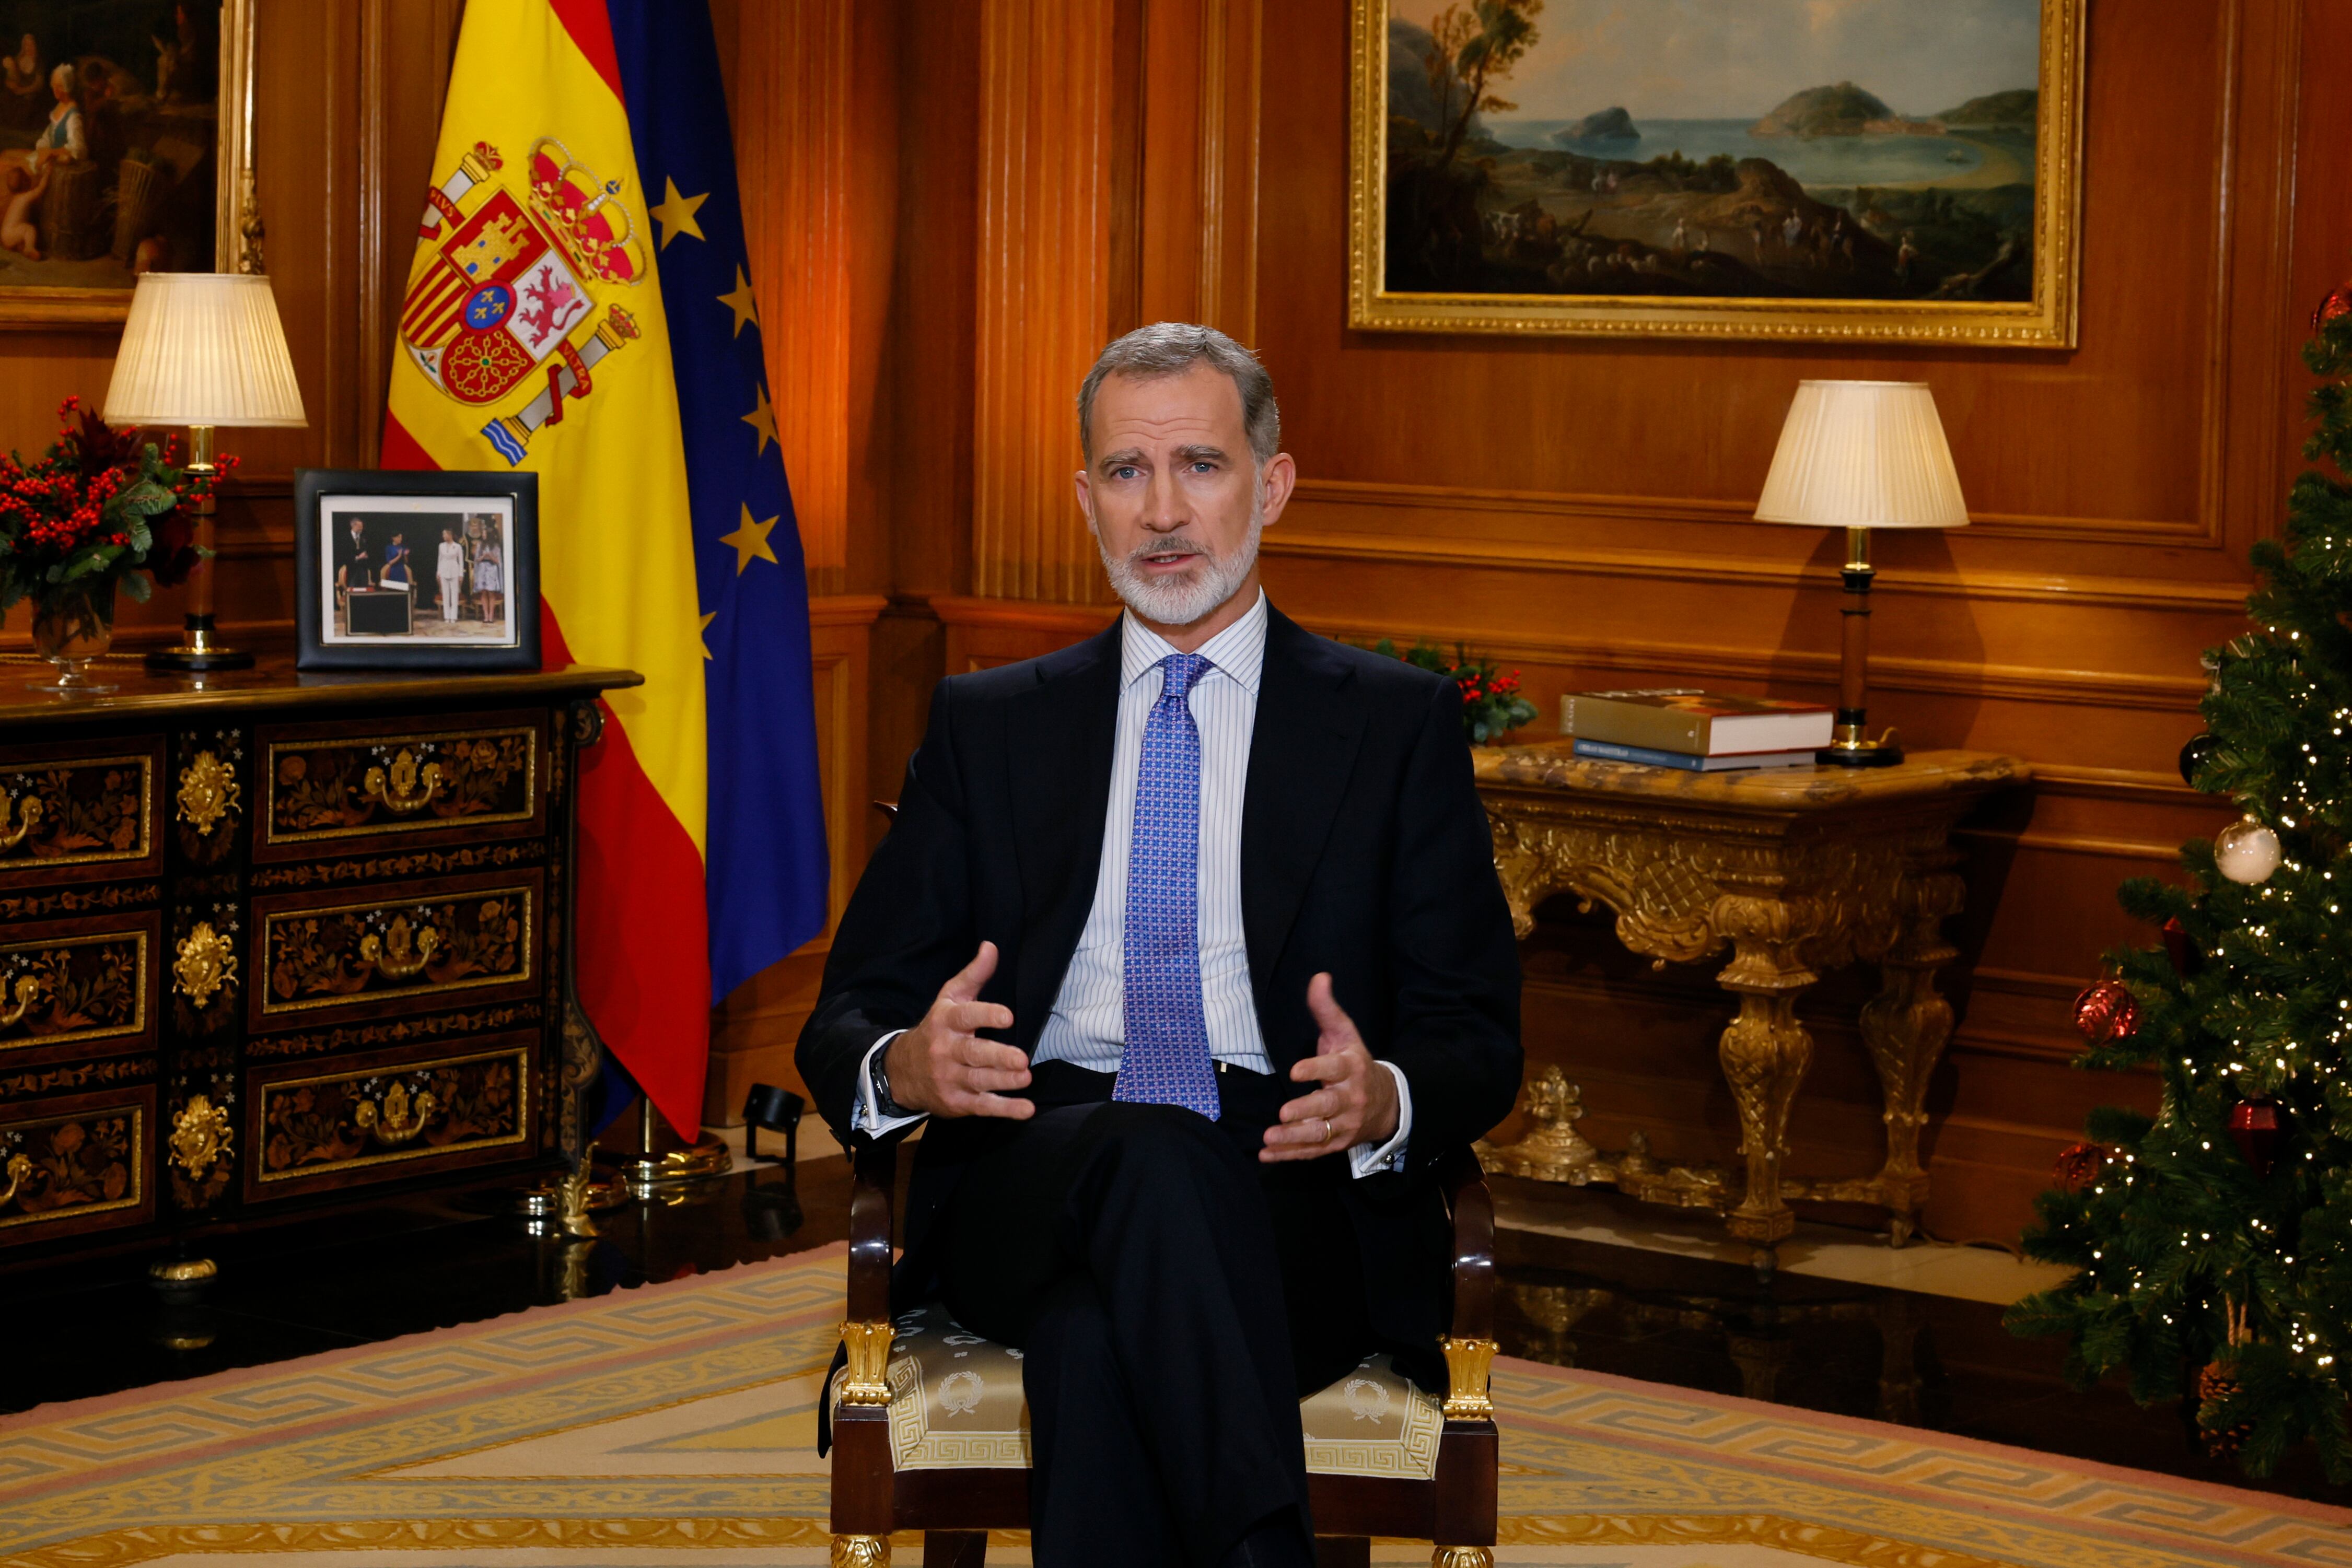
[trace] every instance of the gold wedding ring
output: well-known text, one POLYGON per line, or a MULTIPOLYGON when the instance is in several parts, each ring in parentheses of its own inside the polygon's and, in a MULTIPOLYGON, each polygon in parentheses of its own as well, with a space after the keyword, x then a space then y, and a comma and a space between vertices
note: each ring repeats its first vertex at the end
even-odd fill
POLYGON ((1332 1122, 1327 1117, 1318 1119, 1324 1120, 1325 1131, 1318 1140, 1318 1144, 1328 1143, 1332 1132, 1332 1122))

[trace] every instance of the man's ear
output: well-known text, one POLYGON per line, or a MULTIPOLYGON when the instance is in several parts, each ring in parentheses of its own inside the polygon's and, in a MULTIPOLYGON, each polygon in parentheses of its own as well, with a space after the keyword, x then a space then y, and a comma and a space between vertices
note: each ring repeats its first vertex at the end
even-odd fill
POLYGON ((1263 502, 1263 525, 1270 527, 1276 523, 1295 489, 1297 476, 1295 461, 1289 454, 1282 451, 1268 460, 1261 473, 1259 482, 1263 502))
POLYGON ((1081 469, 1074 473, 1074 494, 1079 508, 1086 520, 1090 532, 1095 530, 1094 510, 1091 502, 1090 477, 1087 470, 1081 469))

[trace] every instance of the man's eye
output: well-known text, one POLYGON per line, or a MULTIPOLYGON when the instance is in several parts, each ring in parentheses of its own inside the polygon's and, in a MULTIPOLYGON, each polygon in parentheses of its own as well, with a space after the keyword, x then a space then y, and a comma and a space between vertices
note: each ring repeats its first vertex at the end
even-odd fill
POLYGON ((1130 465, 1122 465, 1113 471, 1113 478, 1125 478, 1131 477, 1137 475, 1139 470, 1130 465))
POLYGON ((1203 459, 1194 460, 1192 466, 1196 472, 1209 472, 1213 471, 1215 465, 1211 460, 1203 459))

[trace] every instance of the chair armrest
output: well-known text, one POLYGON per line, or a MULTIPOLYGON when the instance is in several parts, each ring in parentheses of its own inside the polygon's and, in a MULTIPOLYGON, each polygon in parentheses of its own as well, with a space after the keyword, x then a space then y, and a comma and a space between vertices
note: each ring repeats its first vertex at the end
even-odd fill
POLYGON ((1454 1227, 1454 1299, 1453 1333, 1456 1337, 1491 1339, 1494 1333, 1495 1251, 1493 1203, 1481 1166, 1467 1148, 1456 1150, 1441 1168, 1440 1177, 1454 1227))
POLYGON ((882 1142, 862 1142, 853 1154, 854 1186, 850 1207, 846 1303, 848 1318, 861 1322, 886 1322, 890 1317, 889 1291, 893 1260, 893 1209, 898 1140, 882 1142))

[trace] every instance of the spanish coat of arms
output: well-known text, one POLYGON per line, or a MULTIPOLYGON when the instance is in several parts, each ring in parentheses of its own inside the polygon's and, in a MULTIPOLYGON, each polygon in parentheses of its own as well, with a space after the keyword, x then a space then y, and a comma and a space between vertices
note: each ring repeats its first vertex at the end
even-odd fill
POLYGON ((533 434, 563 419, 563 401, 590 395, 593 370, 605 356, 640 336, 635 319, 608 295, 636 287, 649 275, 646 248, 615 183, 604 183, 553 137, 541 137, 531 147, 522 200, 496 177, 505 163, 495 147, 478 141, 446 182, 430 192, 420 235, 439 245, 423 249, 404 298, 399 329, 405 350, 431 384, 459 403, 488 406, 537 382, 537 392, 488 422, 481 433, 511 465, 522 462, 533 434))

